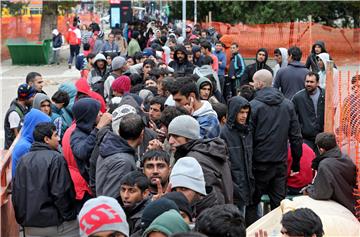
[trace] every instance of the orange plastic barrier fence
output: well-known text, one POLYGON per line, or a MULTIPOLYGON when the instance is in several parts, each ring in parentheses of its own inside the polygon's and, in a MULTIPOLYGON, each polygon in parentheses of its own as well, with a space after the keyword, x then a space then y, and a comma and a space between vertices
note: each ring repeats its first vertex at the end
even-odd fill
POLYGON ((19 226, 15 219, 15 215, 14 210, 12 205, 11 194, 8 192, 11 188, 11 181, 12 177, 11 168, 11 156, 13 149, 18 141, 20 136, 18 136, 14 141, 9 150, 5 151, 0 151, 1 155, 0 165, 1 187, 0 185, 1 190, 0 195, 1 200, 0 209, 0 219, 1 227, 0 236, 19 236, 19 226))
MULTIPOLYGON (((274 49, 281 47, 288 48, 295 45, 301 48, 303 54, 302 61, 306 61, 307 56, 310 54, 311 47, 316 40, 321 40, 325 42, 325 47, 337 65, 343 65, 349 63, 353 64, 360 62, 360 28, 353 29, 343 28, 334 28, 315 23, 303 22, 247 25, 243 24, 232 25, 219 22, 212 22, 211 26, 215 28, 222 36, 221 40, 226 44, 227 49, 233 41, 239 44, 241 54, 244 57, 255 57, 257 49, 263 47, 267 48, 270 55, 272 58, 274 49)), ((208 28, 211 24, 201 24, 202 28, 208 28)), ((230 53, 228 48, 227 52, 230 53)))
POLYGON ((326 89, 326 94, 331 96, 328 97, 330 104, 326 102, 325 117, 325 130, 336 133, 338 144, 342 151, 343 152, 349 155, 349 156, 357 166, 357 175, 356 182, 357 185, 354 191, 354 195, 357 197, 356 212, 358 219, 360 219, 360 78, 359 71, 352 75, 350 71, 344 72, 342 71, 336 72, 336 70, 331 84, 327 78, 326 89))
MULTIPOLYGON (((1 17, 1 61, 10 58, 8 50, 6 46, 6 40, 11 39, 23 38, 29 41, 39 40, 41 21, 41 16, 21 16, 17 17, 1 17)), ((66 16, 58 16, 58 30, 64 35, 67 31, 67 27, 66 22, 69 21, 70 23, 73 21, 74 15, 68 15, 66 16)), ((92 21, 99 22, 99 15, 87 14, 85 15, 79 15, 81 23, 89 25, 92 21)))

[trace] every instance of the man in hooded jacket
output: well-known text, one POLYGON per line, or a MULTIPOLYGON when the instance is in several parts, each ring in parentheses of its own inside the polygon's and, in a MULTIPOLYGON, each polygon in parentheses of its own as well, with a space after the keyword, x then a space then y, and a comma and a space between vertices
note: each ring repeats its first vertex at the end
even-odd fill
POLYGON ((294 106, 291 101, 285 98, 281 92, 276 89, 271 87, 272 81, 272 74, 268 71, 264 69, 254 73, 254 86, 257 91, 254 99, 250 102, 251 110, 251 128, 253 131, 253 169, 255 180, 255 192, 253 198, 253 202, 246 214, 250 225, 258 219, 257 212, 257 205, 260 203, 261 197, 265 192, 269 195, 271 208, 275 208, 280 205, 280 201, 284 199, 286 195, 287 161, 288 140, 289 140, 293 159, 290 176, 300 171, 300 159, 302 155, 302 140, 300 127, 294 106))
POLYGON ((262 69, 265 69, 273 73, 271 67, 266 64, 268 57, 268 53, 266 49, 265 48, 261 48, 257 51, 256 56, 256 62, 247 66, 246 67, 244 73, 241 78, 240 81, 240 87, 243 85, 250 84, 248 83, 253 82, 253 76, 255 73, 256 72, 262 69))
MULTIPOLYGON (((306 61, 305 66, 307 68, 316 73, 320 71, 320 69, 317 62, 317 56, 321 53, 328 53, 325 47, 325 43, 323 41, 319 40, 313 44, 311 52, 306 61)), ((329 58, 330 59, 331 59, 330 55, 329 58)), ((334 67, 336 68, 335 64, 334 67)))
POLYGON ((225 142, 229 150, 229 159, 231 163, 231 171, 234 184, 234 202, 242 213, 245 214, 245 207, 251 204, 252 200, 252 196, 255 189, 255 180, 252 171, 253 139, 249 124, 251 110, 250 107, 250 103, 244 98, 240 96, 235 96, 230 99, 228 105, 228 115, 226 124, 221 131, 220 136, 225 142))
POLYGON ((29 152, 30 149, 33 142, 34 142, 33 133, 34 130, 36 125, 42 122, 51 122, 51 120, 49 116, 37 109, 31 109, 30 112, 25 115, 24 119, 24 123, 22 129, 21 135, 19 140, 15 146, 12 153, 12 177, 15 177, 15 173, 17 164, 23 155, 24 155, 29 152))
POLYGON ((93 67, 90 72, 87 79, 88 83, 93 91, 99 93, 104 99, 104 84, 109 74, 109 70, 107 68, 107 62, 105 57, 103 54, 99 53, 95 57, 93 61, 93 67))
MULTIPOLYGON (((73 131, 70 136, 70 141, 71 152, 76 162, 77 167, 79 172, 81 176, 85 180, 88 185, 89 182, 89 161, 92 151, 94 148, 96 139, 96 135, 101 128, 107 125, 111 122, 111 115, 107 113, 102 114, 100 111, 100 103, 93 99, 89 98, 83 98, 75 103, 72 109, 74 118, 76 122, 76 127, 73 131)), ((65 149, 64 142, 70 142, 67 140, 65 141, 66 132, 64 136, 63 144, 65 149)))
POLYGON ((190 75, 193 74, 194 69, 194 65, 190 62, 188 61, 187 56, 187 51, 185 47, 186 46, 180 45, 175 48, 174 56, 174 60, 173 61, 169 63, 169 67, 173 68, 175 72, 174 71, 175 75, 180 76, 190 75))

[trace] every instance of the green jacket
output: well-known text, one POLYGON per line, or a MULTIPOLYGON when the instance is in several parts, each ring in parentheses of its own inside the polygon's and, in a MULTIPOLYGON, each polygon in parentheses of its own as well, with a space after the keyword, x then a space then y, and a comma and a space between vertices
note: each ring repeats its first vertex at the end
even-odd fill
POLYGON ((141 51, 141 49, 137 40, 133 39, 131 39, 130 43, 129 41, 128 50, 128 56, 132 57, 132 55, 133 57, 135 53, 141 51))

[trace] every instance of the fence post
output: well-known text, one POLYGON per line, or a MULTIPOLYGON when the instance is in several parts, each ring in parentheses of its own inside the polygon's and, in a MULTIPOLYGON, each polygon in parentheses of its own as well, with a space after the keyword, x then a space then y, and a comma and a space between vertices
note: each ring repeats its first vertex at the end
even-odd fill
POLYGON ((324 131, 327 132, 333 132, 334 122, 334 109, 335 107, 333 99, 334 98, 333 94, 336 88, 334 88, 333 74, 334 62, 330 60, 326 63, 326 83, 325 104, 325 118, 324 131))
POLYGON ((311 52, 312 48, 312 43, 313 45, 312 38, 312 15, 310 15, 308 16, 309 24, 309 52, 311 52))

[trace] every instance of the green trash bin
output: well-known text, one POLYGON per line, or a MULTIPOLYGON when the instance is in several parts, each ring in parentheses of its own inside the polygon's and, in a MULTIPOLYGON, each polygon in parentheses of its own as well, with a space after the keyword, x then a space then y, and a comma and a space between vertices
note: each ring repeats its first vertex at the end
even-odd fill
POLYGON ((17 65, 43 65, 49 63, 49 57, 51 46, 51 39, 48 39, 40 41, 27 41, 23 39, 10 39, 7 41, 7 45, 12 60, 12 64, 17 65))

